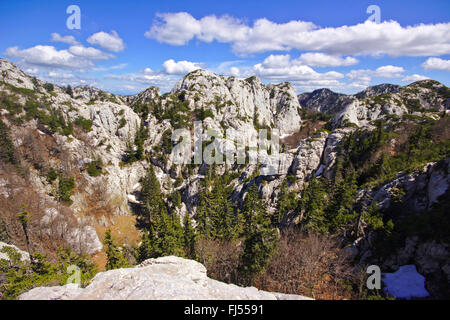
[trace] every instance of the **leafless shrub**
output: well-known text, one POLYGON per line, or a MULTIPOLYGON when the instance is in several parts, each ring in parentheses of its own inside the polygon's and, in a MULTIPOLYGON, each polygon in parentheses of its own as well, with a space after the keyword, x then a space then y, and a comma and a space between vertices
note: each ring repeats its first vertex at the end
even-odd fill
POLYGON ((349 298, 350 294, 344 285, 345 281, 349 279, 352 274, 352 270, 349 259, 344 251, 340 249, 337 241, 333 237, 311 233, 303 233, 290 230, 285 232, 280 239, 279 248, 268 267, 265 273, 256 278, 254 285, 263 290, 274 291, 291 294, 299 294, 322 299, 336 299, 349 298))
POLYGON ((212 240, 200 239, 196 245, 196 251, 198 255, 198 261, 204 265, 208 272, 208 276, 217 280, 228 283, 238 283, 238 269, 241 250, 239 243, 227 241, 212 240))

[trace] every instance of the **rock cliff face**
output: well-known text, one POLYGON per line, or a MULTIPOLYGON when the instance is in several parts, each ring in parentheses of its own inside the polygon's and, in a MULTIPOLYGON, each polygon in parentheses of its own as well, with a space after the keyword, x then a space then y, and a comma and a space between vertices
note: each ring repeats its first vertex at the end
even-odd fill
POLYGON ((118 269, 100 273, 95 276, 90 285, 85 288, 80 288, 74 284, 70 284, 60 287, 43 287, 33 289, 19 297, 20 300, 311 300, 305 296, 282 294, 262 291, 252 287, 245 288, 230 284, 226 284, 207 277, 205 267, 197 262, 172 256, 146 260, 136 268, 118 269))
POLYGON ((3 260, 10 261, 9 255, 2 251, 6 251, 10 248, 12 249, 20 255, 20 257, 19 259, 23 262, 28 262, 30 261, 30 257, 28 253, 19 249, 16 246, 7 244, 3 242, 0 242, 0 260, 3 260))
POLYGON ((432 80, 421 80, 404 87, 396 85, 384 84, 370 87, 354 95, 348 95, 338 94, 326 89, 322 89, 316 90, 311 93, 305 93, 298 96, 298 100, 306 109, 318 112, 326 113, 335 116, 334 123, 335 127, 343 126, 349 123, 355 124, 359 127, 365 127, 370 126, 371 122, 378 119, 387 119, 391 117, 400 117, 405 114, 412 113, 418 116, 424 115, 433 118, 435 116, 434 112, 444 111, 445 107, 445 98, 437 93, 445 87, 441 84, 432 80))
POLYGON ((312 111, 317 112, 321 112, 329 114, 335 114, 340 111, 341 111, 343 107, 356 98, 348 95, 336 93, 328 89, 318 89, 309 93, 305 93, 298 95, 298 99, 300 104, 305 108, 312 111))

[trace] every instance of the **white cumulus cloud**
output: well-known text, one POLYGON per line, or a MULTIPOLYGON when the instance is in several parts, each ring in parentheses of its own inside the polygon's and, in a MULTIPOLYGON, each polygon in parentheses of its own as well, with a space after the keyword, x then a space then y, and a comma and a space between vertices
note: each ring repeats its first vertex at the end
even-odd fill
POLYGON ((168 74, 181 75, 191 72, 198 69, 201 69, 201 65, 198 63, 191 62, 187 61, 179 61, 177 62, 172 59, 171 59, 169 60, 168 60, 163 63, 163 67, 164 71, 168 74))
POLYGON ((346 76, 350 79, 356 79, 376 77, 381 78, 400 78, 405 71, 403 67, 394 66, 390 65, 385 65, 387 66, 382 66, 374 70, 366 69, 353 70, 349 72, 346 76))
POLYGON ((112 30, 111 33, 107 33, 102 31, 94 34, 90 36, 87 40, 87 42, 93 45, 97 45, 104 49, 109 50, 107 51, 118 52, 123 51, 125 48, 125 44, 116 31, 112 30))
POLYGON ((450 71, 450 60, 446 60, 434 57, 430 57, 432 58, 427 59, 422 65, 423 68, 429 70, 439 70, 450 71))
POLYGON ((329 55, 322 53, 312 53, 311 52, 302 54, 299 58, 299 61, 303 62, 306 65, 318 67, 327 67, 348 66, 353 65, 358 63, 358 60, 354 58, 349 56, 344 58, 340 56, 329 55))
POLYGON ((79 43, 75 39, 73 36, 61 36, 60 34, 56 33, 52 33, 51 36, 51 41, 54 42, 60 42, 69 44, 74 45, 78 45, 79 43))
POLYGON ((280 50, 284 51, 293 49, 322 52, 333 55, 375 55, 386 54, 392 56, 436 56, 450 53, 450 23, 422 24, 411 26, 401 26, 397 21, 386 21, 379 23, 368 21, 356 25, 321 28, 310 22, 295 20, 284 23, 276 23, 264 18, 256 20, 252 25, 248 25, 238 19, 226 15, 219 17, 211 15, 198 19, 186 12, 160 14, 145 35, 160 42, 176 45, 184 45, 194 38, 206 42, 216 41, 231 44, 235 52, 239 54, 247 54, 267 51, 280 50))
POLYGON ((413 74, 411 75, 406 76, 401 80, 404 82, 413 82, 421 80, 429 79, 429 77, 417 74, 413 74))
POLYGON ((81 45, 75 45, 77 46, 72 46, 69 48, 69 52, 76 56, 82 57, 95 60, 98 59, 108 59, 112 57, 113 57, 113 55, 107 54, 95 48, 91 47, 85 47, 81 45))
POLYGON ((278 79, 279 81, 312 80, 316 81, 323 80, 333 80, 345 77, 344 75, 338 72, 334 71, 323 73, 318 73, 310 67, 305 65, 300 60, 291 60, 290 55, 269 55, 262 63, 254 65, 253 70, 256 75, 264 79, 278 79))
POLYGON ((16 58, 20 58, 22 63, 30 65, 37 65, 49 67, 73 69, 79 69, 92 67, 93 63, 88 59, 74 55, 67 50, 56 50, 54 46, 38 45, 30 48, 21 50, 16 46, 7 48, 4 54, 9 57, 16 58))

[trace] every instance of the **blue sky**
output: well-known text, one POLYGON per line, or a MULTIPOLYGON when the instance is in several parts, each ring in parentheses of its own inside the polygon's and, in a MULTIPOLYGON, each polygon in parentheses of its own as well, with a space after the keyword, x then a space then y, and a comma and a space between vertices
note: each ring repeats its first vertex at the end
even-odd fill
POLYGON ((197 68, 203 68, 217 73, 245 78, 254 74, 267 83, 290 81, 299 93, 325 87, 338 92, 355 93, 370 85, 388 82, 405 85, 416 80, 431 78, 450 85, 450 1, 281 1, 136 1, 56 1, 0 1, 0 56, 12 60, 27 72, 44 80, 64 85, 88 84, 119 94, 133 94, 153 85, 160 87, 163 92, 168 91, 184 74, 197 68), (69 5, 78 5, 81 11, 81 29, 68 30, 66 22, 70 15, 65 12, 69 5), (365 21, 373 14, 365 12, 370 5, 377 5, 380 11, 380 21, 365 21))

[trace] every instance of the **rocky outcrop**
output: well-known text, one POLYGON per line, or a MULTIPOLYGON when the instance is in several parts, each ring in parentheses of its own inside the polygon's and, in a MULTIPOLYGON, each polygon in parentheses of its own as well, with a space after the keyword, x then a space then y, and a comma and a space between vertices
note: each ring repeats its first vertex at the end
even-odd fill
POLYGON ((334 92, 328 89, 318 89, 309 93, 305 93, 298 95, 299 102, 302 106, 308 110, 315 112, 320 112, 329 114, 333 115, 341 111, 343 107, 355 99, 353 96, 337 93, 334 92))
POLYGON ((90 285, 83 289, 71 284, 60 287, 42 287, 33 289, 19 296, 19 300, 155 300, 281 300, 310 300, 303 296, 274 293, 259 290, 253 287, 245 288, 230 284, 226 284, 207 277, 206 268, 198 262, 173 256, 159 258, 146 260, 135 268, 118 269, 100 273, 93 278, 90 285))
POLYGON ((30 258, 29 253, 21 250, 15 246, 2 242, 0 242, 0 260, 3 260, 10 261, 10 257, 8 253, 8 249, 12 249, 12 251, 18 253, 20 256, 20 260, 23 262, 30 262, 30 258))
POLYGON ((230 127, 238 130, 247 123, 279 129, 281 134, 292 133, 300 129, 301 121, 299 113, 300 108, 294 88, 288 83, 283 83, 276 85, 264 85, 258 78, 254 77, 245 80, 241 80, 234 77, 228 77, 220 76, 205 70, 196 70, 187 75, 176 84, 172 92, 179 94, 185 91, 184 98, 188 102, 191 108, 207 107, 212 111, 217 122, 226 121, 230 127))
POLYGON ((393 199, 397 196, 399 191, 402 192, 401 200, 403 205, 410 213, 416 213, 429 210, 433 205, 437 203, 439 198, 449 190, 450 182, 450 157, 438 163, 431 163, 424 166, 422 170, 407 174, 401 174, 394 179, 376 189, 370 191, 369 199, 372 199, 372 203, 376 202, 381 209, 388 209, 392 203, 393 199))
POLYGON ((311 173, 316 170, 316 175, 320 175, 319 169, 321 164, 323 151, 325 147, 328 135, 328 132, 322 132, 312 137, 308 138, 301 141, 297 149, 295 158, 290 169, 291 171, 301 183, 308 180, 311 176, 311 173))

